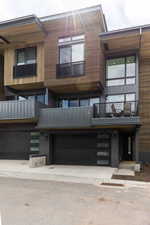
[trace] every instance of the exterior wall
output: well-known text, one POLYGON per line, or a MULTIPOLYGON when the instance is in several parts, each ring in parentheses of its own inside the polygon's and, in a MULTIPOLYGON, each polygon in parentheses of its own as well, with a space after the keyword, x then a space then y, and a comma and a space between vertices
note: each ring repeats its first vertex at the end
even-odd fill
POLYGON ((67 92, 82 91, 87 90, 98 89, 97 84, 100 80, 103 84, 103 63, 104 63, 102 51, 99 38, 99 34, 103 28, 101 24, 100 17, 100 10, 95 12, 91 12, 81 15, 77 15, 51 21, 45 23, 45 27, 49 32, 49 34, 45 40, 45 85, 51 89, 57 92, 67 92), (59 62, 59 56, 58 39, 61 37, 73 35, 77 35, 80 34, 85 34, 85 76, 80 76, 80 77, 56 79, 56 66, 59 62))
POLYGON ((139 130, 139 160, 142 161, 146 162, 150 162, 150 73, 149 58, 141 58, 140 65, 140 101, 139 110, 141 121, 141 126, 139 130))
MULTIPOLYGON (((42 84, 44 80, 44 44, 42 43, 36 44, 36 43, 34 44, 30 44, 27 46, 37 46, 37 74, 34 75, 36 76, 21 78, 13 78, 13 67, 15 64, 15 49, 17 48, 9 48, 5 49, 4 54, 4 85, 7 86, 12 86, 15 88, 20 89, 25 87, 28 88, 34 88, 35 85, 36 89, 38 87, 42 87, 42 84)), ((23 45, 19 47, 21 48, 26 47, 23 45)))

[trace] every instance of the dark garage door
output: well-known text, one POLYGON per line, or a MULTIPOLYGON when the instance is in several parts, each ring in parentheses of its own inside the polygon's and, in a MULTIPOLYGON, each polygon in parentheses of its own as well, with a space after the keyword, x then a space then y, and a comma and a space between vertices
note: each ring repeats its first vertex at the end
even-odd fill
POLYGON ((30 137, 29 133, 23 132, 1 132, 0 135, 0 159, 28 159, 29 155, 30 143, 30 137))
POLYGON ((87 165, 91 164, 96 165, 97 161, 96 140, 96 134, 80 134, 76 135, 56 135, 54 138, 54 163, 63 164, 87 164, 87 165))

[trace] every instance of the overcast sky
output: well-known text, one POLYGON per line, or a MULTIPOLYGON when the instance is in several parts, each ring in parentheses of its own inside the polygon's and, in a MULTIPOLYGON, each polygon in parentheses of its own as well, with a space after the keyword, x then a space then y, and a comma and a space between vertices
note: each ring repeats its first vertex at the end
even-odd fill
POLYGON ((13 18, 32 14, 36 14, 38 16, 44 16, 62 12, 85 7, 100 4, 102 4, 103 10, 105 15, 109 30, 128 27, 133 26, 144 24, 150 24, 150 0, 25 0, 27 1, 21 0, 0 0, 0 21, 13 18))

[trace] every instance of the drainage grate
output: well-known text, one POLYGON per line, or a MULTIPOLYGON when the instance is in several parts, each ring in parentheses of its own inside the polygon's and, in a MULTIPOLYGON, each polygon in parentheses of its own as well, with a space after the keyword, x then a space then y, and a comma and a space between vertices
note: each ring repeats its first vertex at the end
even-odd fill
POLYGON ((111 186, 124 187, 124 184, 112 183, 101 183, 101 185, 111 186))

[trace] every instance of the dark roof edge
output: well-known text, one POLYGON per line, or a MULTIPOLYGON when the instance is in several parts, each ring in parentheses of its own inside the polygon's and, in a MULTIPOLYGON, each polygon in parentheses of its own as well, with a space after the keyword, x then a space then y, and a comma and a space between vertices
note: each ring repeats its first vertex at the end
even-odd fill
POLYGON ((99 5, 92 6, 79 9, 65 12, 56 14, 55 15, 51 15, 44 17, 42 17, 38 18, 42 21, 40 22, 43 22, 56 19, 60 19, 65 17, 70 16, 74 14, 84 13, 94 11, 100 10, 100 12, 102 12, 102 8, 100 3, 99 5))
POLYGON ((15 19, 8 20, 0 22, 0 30, 3 29, 4 29, 14 26, 18 26, 28 24, 35 23, 37 18, 36 15, 30 15, 28 16, 15 18, 15 19))

